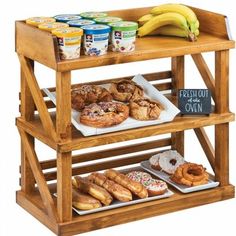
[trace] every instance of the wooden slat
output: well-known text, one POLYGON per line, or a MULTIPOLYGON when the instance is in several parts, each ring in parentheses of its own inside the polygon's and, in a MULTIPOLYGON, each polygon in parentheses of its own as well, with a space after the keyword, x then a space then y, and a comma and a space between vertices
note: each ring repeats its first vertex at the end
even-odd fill
POLYGON ((57 93, 56 100, 57 107, 56 110, 57 114, 56 119, 56 126, 57 136, 58 140, 66 141, 70 139, 71 137, 71 126, 72 128, 71 121, 71 72, 66 72, 60 73, 62 72, 57 72, 56 75, 56 95, 57 93))
MULTIPOLYGON (((171 139, 169 138, 165 138, 167 139, 156 140, 146 143, 132 144, 128 146, 124 146, 116 147, 111 149, 99 151, 95 151, 84 154, 78 155, 74 155, 72 158, 72 164, 81 163, 86 161, 99 160, 97 159, 107 158, 120 155, 147 150, 154 149, 154 148, 163 147, 171 145, 171 139)), ((49 160, 41 162, 41 168, 44 170, 57 167, 56 166, 56 159, 52 159, 54 160, 49 160)))
POLYGON ((230 36, 226 25, 227 17, 224 15, 208 11, 192 7, 191 8, 195 13, 200 23, 200 32, 205 32, 216 35, 217 36, 221 38, 228 39, 230 39, 230 36))
MULTIPOLYGON (((149 159, 153 154, 160 153, 157 151, 155 151, 152 153, 145 154, 134 156, 108 161, 103 162, 94 164, 91 164, 79 167, 73 167, 72 170, 72 176, 77 175, 94 172, 95 171, 105 170, 111 168, 119 167, 134 164, 141 163, 139 162, 149 159)), ((57 173, 56 171, 52 171, 44 174, 45 179, 48 181, 55 180, 57 177, 57 173)), ((161 152, 165 151, 167 150, 163 150, 161 152)))
POLYGON ((51 68, 56 69, 57 67, 56 62, 57 64, 58 56, 58 50, 56 37, 54 37, 49 33, 45 31, 37 29, 37 27, 35 27, 25 24, 25 22, 21 21, 17 21, 15 26, 16 34, 16 52, 25 56, 33 60, 35 60, 51 68))
POLYGON ((41 93, 31 65, 29 60, 23 56, 19 54, 19 59, 26 79, 36 106, 40 116, 43 126, 49 137, 50 137, 54 140, 56 140, 56 135, 54 127, 52 121, 48 112, 41 93))
POLYGON ((204 128, 201 127, 201 128, 194 129, 196 135, 201 145, 203 150, 204 150, 206 157, 207 157, 210 164, 214 172, 215 170, 215 151, 204 129, 204 128))
POLYGON ((229 53, 228 49, 223 51, 215 52, 215 79, 216 107, 216 111, 217 113, 221 113, 228 112, 229 110, 229 53))
POLYGON ((207 87, 211 92, 212 97, 215 102, 215 82, 214 78, 205 61, 202 55, 200 54, 193 54, 195 55, 191 55, 203 79, 203 80, 207 87))
MULTIPOLYGON (((26 194, 30 194, 33 190, 35 186, 35 182, 32 170, 31 170, 30 166, 24 146, 21 140, 21 169, 20 167, 21 178, 20 183, 22 191, 26 193, 26 194)), ((21 69, 21 92, 22 96, 21 105, 22 107, 21 112, 21 116, 25 121, 29 121, 34 119, 34 107, 35 107, 32 95, 31 96, 30 90, 28 85, 22 68, 21 69)), ((30 135, 29 142, 30 142, 33 147, 34 145, 34 137, 30 135)), ((30 61, 33 70, 34 66, 34 62, 30 61)))
POLYGON ((72 217, 72 184, 71 180, 72 176, 71 151, 67 153, 57 153, 57 171, 54 176, 54 179, 57 179, 57 206, 60 223, 61 222, 71 221, 72 217))
MULTIPOLYGON (((183 89, 184 87, 184 79, 185 73, 184 56, 180 56, 182 57, 175 57, 171 59, 172 77, 172 94, 173 96, 177 96, 178 92, 178 89, 183 89)), ((181 132, 176 132, 172 133, 172 141, 174 144, 172 145, 172 149, 177 150, 183 157, 184 155, 184 131, 179 131, 181 132)))
POLYGON ((49 217, 53 220, 57 222, 58 218, 55 206, 52 197, 50 193, 46 182, 40 165, 38 161, 38 159, 31 141, 29 135, 22 130, 20 128, 19 131, 27 156, 30 166, 32 170, 38 187, 45 206, 47 210, 49 217))
MULTIPOLYGON (((221 114, 229 110, 229 50, 220 51, 215 53, 215 77, 216 99, 216 112, 221 114)), ((229 185, 229 123, 221 124, 215 126, 215 169, 216 179, 220 182, 221 186, 229 185)))

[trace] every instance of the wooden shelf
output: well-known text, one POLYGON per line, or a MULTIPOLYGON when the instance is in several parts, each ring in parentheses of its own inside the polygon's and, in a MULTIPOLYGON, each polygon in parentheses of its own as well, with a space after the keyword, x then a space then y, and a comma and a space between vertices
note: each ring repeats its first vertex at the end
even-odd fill
MULTIPOLYGON (((230 49, 235 48, 235 42, 230 39, 227 23, 227 18, 219 14, 213 13, 199 9, 193 8, 200 22, 200 35, 198 38, 197 42, 188 42, 186 39, 174 37, 150 37, 138 38, 136 44, 136 50, 129 53, 121 53, 109 52, 105 56, 96 57, 82 56, 78 59, 74 60, 68 60, 60 61, 59 57, 56 37, 47 32, 38 29, 38 28, 28 25, 23 21, 16 22, 16 51, 20 54, 24 55, 31 59, 41 63, 58 71, 65 71, 109 65, 139 61, 161 58, 178 56, 230 49), (32 37, 35 40, 32 42, 32 37)), ((119 16, 126 20, 130 20, 135 21, 144 14, 148 13, 151 8, 143 8, 115 11, 108 12, 109 15, 119 16)))
MULTIPOLYGON (((232 185, 222 187, 218 187, 213 189, 196 192, 187 194, 183 194, 175 190, 171 189, 175 194, 169 198, 157 200, 139 204, 124 207, 92 214, 81 216, 74 214, 71 221, 64 223, 56 223, 51 221, 47 214, 39 193, 36 189, 30 196, 25 195, 22 191, 17 191, 17 203, 41 222, 56 234, 66 236, 73 235, 120 224, 142 219, 189 208, 211 203, 228 199, 234 197, 235 189, 232 185)), ((56 185, 50 185, 50 189, 51 193, 56 192, 56 185)))
MULTIPOLYGON (((157 135, 170 133, 174 131, 177 132, 185 130, 214 125, 224 123, 231 122, 235 120, 235 116, 233 113, 229 113, 219 114, 213 113, 209 116, 194 116, 176 117, 173 122, 164 123, 162 124, 156 125, 133 129, 121 131, 105 134, 86 137, 82 135, 79 131, 74 128, 72 130, 72 139, 63 143, 58 143, 49 138, 46 133, 38 116, 37 115, 33 121, 24 121, 21 117, 17 118, 16 123, 18 127, 23 129, 27 132, 52 148, 61 152, 65 152, 72 151, 85 148, 98 146, 113 143, 125 141, 157 135)), ((52 113, 51 116, 55 126, 55 113, 52 113)))

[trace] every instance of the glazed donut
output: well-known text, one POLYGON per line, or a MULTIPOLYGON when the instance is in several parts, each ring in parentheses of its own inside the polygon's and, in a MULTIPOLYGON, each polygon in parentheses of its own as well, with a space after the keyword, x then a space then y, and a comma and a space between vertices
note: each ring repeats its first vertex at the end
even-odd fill
POLYGON ((101 87, 97 85, 79 85, 71 90, 71 98, 72 108, 78 111, 80 111, 86 106, 92 103, 103 102, 108 102, 112 101, 112 97, 110 93, 104 88, 101 87))
POLYGON ((175 172, 171 177, 170 179, 176 183, 185 185, 191 187, 191 186, 195 186, 202 185, 208 183, 209 177, 208 173, 207 173, 205 168, 201 165, 200 165, 193 163, 184 163, 177 168, 175 172))
POLYGON ((161 113, 164 109, 162 105, 159 102, 145 98, 142 98, 138 99, 130 101, 130 116, 137 120, 153 120, 158 119, 161 113))
POLYGON ((121 81, 116 81, 112 82, 110 87, 109 90, 112 95, 113 99, 119 101, 124 102, 128 102, 135 99, 142 98, 143 96, 143 90, 141 86, 137 85, 134 81, 130 80, 119 80, 121 81))
POLYGON ((123 104, 116 102, 101 102, 97 104, 95 103, 89 105, 84 108, 80 115, 80 122, 85 125, 97 128, 101 128, 108 127, 122 123, 122 122, 128 118, 129 114, 129 107, 124 104, 123 104))
POLYGON ((176 172, 177 167, 184 163, 184 158, 175 150, 170 150, 160 153, 159 153, 151 157, 149 160, 150 163, 152 168, 157 170, 161 170, 167 173, 168 174, 174 174, 175 170, 176 172))

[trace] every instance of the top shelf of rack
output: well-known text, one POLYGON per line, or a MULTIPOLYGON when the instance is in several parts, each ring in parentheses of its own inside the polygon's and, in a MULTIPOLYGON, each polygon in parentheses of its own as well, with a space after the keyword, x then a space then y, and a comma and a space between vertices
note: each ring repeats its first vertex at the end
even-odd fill
MULTIPOLYGON (((16 52, 58 71, 67 71, 85 68, 95 67, 107 65, 124 63, 138 61, 161 58, 178 56, 190 54, 231 49, 235 47, 235 42, 231 39, 227 17, 219 14, 191 7, 196 14, 200 23, 200 35, 198 38, 197 42, 189 42, 185 39, 174 37, 163 37, 157 36, 138 38, 136 44, 136 50, 129 53, 108 52, 106 55, 98 57, 85 56, 83 55, 78 59, 61 61, 59 57, 56 37, 47 32, 41 30, 32 26, 28 25, 23 21, 16 21, 16 52)), ((129 9, 108 12, 109 15, 122 17, 125 20, 137 21, 139 17, 149 12, 152 7, 147 8, 129 9)))

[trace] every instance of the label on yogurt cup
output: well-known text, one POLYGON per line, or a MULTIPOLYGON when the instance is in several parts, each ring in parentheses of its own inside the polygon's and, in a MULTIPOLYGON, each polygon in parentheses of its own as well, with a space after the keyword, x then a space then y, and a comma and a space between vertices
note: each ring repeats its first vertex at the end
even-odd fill
POLYGON ((135 49, 136 31, 138 27, 138 24, 135 22, 118 22, 109 24, 112 28, 112 51, 123 52, 129 52, 134 50, 135 49))
POLYGON ((60 22, 64 22, 67 23, 69 21, 73 20, 77 20, 81 19, 81 16, 74 14, 61 14, 63 15, 58 15, 54 16, 55 19, 60 22))
POLYGON ((108 40, 110 29, 110 27, 106 25, 100 25, 96 24, 94 25, 83 26, 81 27, 84 31, 83 43, 84 51, 85 55, 89 55, 91 56, 95 55, 98 56, 103 55, 107 53, 108 45, 108 40))
POLYGON ((88 19, 94 19, 100 17, 106 17, 107 15, 107 13, 101 12, 84 12, 79 15, 82 17, 88 19))

